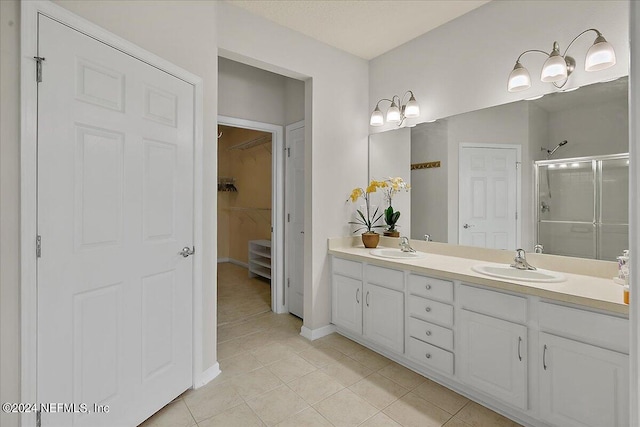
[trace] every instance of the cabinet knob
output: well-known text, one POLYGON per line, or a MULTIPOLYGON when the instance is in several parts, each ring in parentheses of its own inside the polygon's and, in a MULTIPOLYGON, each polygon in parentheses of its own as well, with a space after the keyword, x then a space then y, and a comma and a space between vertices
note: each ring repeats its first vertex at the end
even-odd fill
POLYGON ((426 312, 430 312, 431 310, 431 308, 430 307, 426 307, 425 310, 426 312))
POLYGON ((427 332, 426 330, 426 335, 429 336, 431 336, 432 332, 428 330, 427 332))
POLYGON ((431 285, 428 284, 425 286, 426 290, 430 290, 431 289, 431 285))
POLYGON ((425 356, 428 360, 429 359, 431 358, 431 354, 427 353, 426 352, 425 356))

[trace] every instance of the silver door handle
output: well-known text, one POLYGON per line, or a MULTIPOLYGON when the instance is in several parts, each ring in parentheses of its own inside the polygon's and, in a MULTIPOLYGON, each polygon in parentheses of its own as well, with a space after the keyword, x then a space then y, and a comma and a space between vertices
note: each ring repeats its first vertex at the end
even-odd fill
POLYGON ((356 300, 358 304, 360 303, 359 298, 359 287, 356 291, 356 300))
POLYGON ((546 357, 547 348, 546 343, 543 348, 543 366, 544 370, 547 370, 546 357))
POLYGON ((187 257, 194 254, 195 252, 195 247, 191 248, 187 247, 184 247, 178 254, 186 258, 187 257))
POLYGON ((463 228, 467 229, 473 227, 474 225, 466 223, 463 226, 463 228))
POLYGON ((518 355, 519 361, 522 361, 521 350, 522 337, 519 337, 518 340, 518 355))
POLYGON ((365 297, 367 307, 369 307, 369 290, 366 295, 366 299, 365 297))

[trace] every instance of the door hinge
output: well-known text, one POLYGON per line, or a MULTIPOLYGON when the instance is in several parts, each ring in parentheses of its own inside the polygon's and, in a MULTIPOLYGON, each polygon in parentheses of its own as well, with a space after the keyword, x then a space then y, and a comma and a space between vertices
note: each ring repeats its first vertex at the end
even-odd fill
POLYGON ((521 162, 516 162, 516 169, 520 169, 521 165, 521 162))
POLYGON ((287 278, 287 288, 290 288, 290 280, 291 279, 287 278))
POLYGON ((515 214, 515 218, 517 221, 518 217, 518 213, 516 210, 515 214))
POLYGON ((290 215, 291 214, 287 213, 287 222, 290 222, 290 215))
POLYGON ((286 148, 287 152, 287 157, 290 157, 290 147, 288 147, 286 148))
POLYGON ((37 235, 36 238, 36 257, 39 258, 41 257, 41 240, 42 240, 40 235, 37 235))
POLYGON ((44 59, 46 58, 42 57, 35 56, 34 59, 36 62, 36 79, 37 83, 43 82, 42 81, 42 62, 46 60, 44 59))
POLYGON ((36 427, 41 427, 41 412, 42 411, 38 410, 36 412, 36 427))

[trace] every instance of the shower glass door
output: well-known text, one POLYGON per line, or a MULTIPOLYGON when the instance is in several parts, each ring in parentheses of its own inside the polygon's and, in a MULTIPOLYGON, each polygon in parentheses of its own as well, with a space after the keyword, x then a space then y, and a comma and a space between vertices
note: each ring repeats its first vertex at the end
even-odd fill
POLYGON ((594 164, 591 160, 544 164, 538 167, 538 243, 543 245, 545 253, 586 258, 596 258, 595 201, 596 184, 594 164))
POLYGON ((628 245, 628 155, 619 155, 535 162, 537 189, 537 243, 544 245, 544 253, 576 257, 609 260, 614 260, 628 245))
POLYGON ((628 158, 601 160, 599 164, 599 184, 600 190, 598 231, 598 250, 597 259, 614 260, 621 254, 624 249, 628 249, 628 218, 629 206, 628 202, 629 188, 629 162, 628 158))

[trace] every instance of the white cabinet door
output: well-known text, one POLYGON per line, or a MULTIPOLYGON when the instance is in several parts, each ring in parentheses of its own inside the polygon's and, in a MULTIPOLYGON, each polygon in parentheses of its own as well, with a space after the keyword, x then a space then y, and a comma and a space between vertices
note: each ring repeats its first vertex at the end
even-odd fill
POLYGON ((364 335, 368 338, 377 343, 400 353, 404 353, 404 293, 368 283, 365 286, 364 331, 364 335))
POLYGON ((463 382, 485 393, 523 410, 527 410, 527 351, 526 346, 527 328, 521 325, 468 311, 462 309, 459 329, 460 335, 460 351, 456 353, 458 356, 460 377, 463 382))
POLYGON ((544 333, 540 333, 540 394, 541 418, 553 425, 565 427, 620 427, 629 425, 628 412, 629 380, 629 358, 624 354, 544 333))
POLYGON ((334 274, 332 292, 333 296, 332 309, 332 322, 336 325, 362 335, 362 302, 363 298, 362 285, 362 281, 336 274, 334 274))

